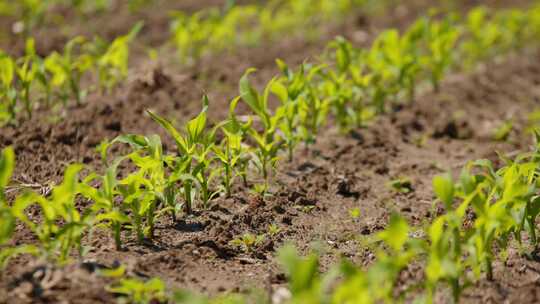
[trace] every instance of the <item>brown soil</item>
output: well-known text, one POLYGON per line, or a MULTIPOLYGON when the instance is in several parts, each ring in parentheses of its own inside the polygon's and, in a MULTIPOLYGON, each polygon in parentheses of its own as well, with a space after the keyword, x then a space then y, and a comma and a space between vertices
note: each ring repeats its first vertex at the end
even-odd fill
MULTIPOLYGON (((110 303, 115 297, 103 290, 110 281, 97 275, 96 270, 121 264, 127 267, 128 273, 141 277, 160 277, 172 288, 185 288, 212 294, 228 291, 244 291, 253 287, 266 290, 285 284, 284 276, 274 258, 275 250, 285 243, 293 243, 305 254, 317 243, 323 250, 321 270, 325 270, 340 257, 346 257, 361 265, 370 265, 374 254, 363 245, 363 239, 385 228, 390 213, 398 212, 406 217, 411 225, 420 227, 443 210, 432 208, 431 178, 435 175, 450 170, 456 174, 467 161, 482 158, 497 160, 496 151, 511 153, 529 148, 529 135, 524 134, 528 113, 540 106, 540 52, 532 51, 505 57, 471 72, 451 75, 438 93, 425 90, 413 105, 398 109, 376 120, 367 127, 345 135, 332 128, 325 130, 315 145, 308 150, 298 148, 293 162, 282 161, 272 188, 273 196, 262 200, 238 184, 233 199, 215 199, 209 210, 175 224, 165 219, 159 223, 155 242, 143 246, 128 242, 124 251, 116 251, 108 234, 99 231, 85 241, 93 248, 84 260, 69 266, 57 268, 23 257, 14 260, 0 275, 0 303, 110 303), (229 244, 231 240, 246 233, 265 234, 270 224, 277 224, 282 229, 248 254, 229 244), (510 118, 515 127, 507 142, 497 142, 492 139, 492 130, 510 118), (411 180, 410 193, 398 193, 388 186, 390 180, 405 176, 411 180), (357 219, 352 219, 348 212, 357 207, 362 215, 357 219)), ((206 58, 196 67, 182 70, 151 65, 134 69, 130 81, 111 95, 92 94, 84 107, 67 109, 58 124, 46 123, 50 112, 39 113, 38 117, 19 126, 0 129, 0 148, 12 144, 17 152, 16 182, 33 185, 38 191, 60 181, 66 164, 79 161, 99 169, 99 159, 93 148, 103 139, 126 133, 158 133, 167 138, 143 112, 149 107, 181 122, 198 111, 200 93, 209 90, 212 119, 223 118, 226 103, 235 93, 237 81, 247 67, 254 66, 260 69, 253 81, 260 86, 277 72, 273 65, 274 59, 281 57, 294 64, 319 53, 325 40, 337 34, 347 35, 359 45, 368 43, 374 33, 390 25, 401 27, 407 24, 427 6, 419 1, 393 10, 387 19, 374 19, 361 15, 351 19, 343 26, 329 28, 318 43, 296 38, 285 39, 261 48, 242 50, 238 53, 206 58)), ((477 303, 532 303, 540 300, 540 287, 537 282, 540 265, 511 251, 508 262, 495 264, 495 282, 481 281, 466 292, 464 302, 477 303)), ((404 274, 404 278, 421 278, 421 270, 412 268, 404 274)), ((17 242, 32 239, 21 230, 17 234, 17 242)), ((441 293, 438 303, 447 303, 448 297, 441 293)))

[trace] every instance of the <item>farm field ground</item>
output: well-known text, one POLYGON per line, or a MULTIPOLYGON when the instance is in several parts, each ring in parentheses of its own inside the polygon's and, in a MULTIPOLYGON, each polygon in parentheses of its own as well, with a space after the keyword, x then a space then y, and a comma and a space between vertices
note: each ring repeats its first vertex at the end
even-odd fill
MULTIPOLYGON (((287 284, 287 279, 275 256, 279 248, 288 243, 293 243, 303 256, 315 248, 320 248, 320 271, 324 273, 344 257, 362 268, 374 263, 375 255, 367 240, 386 228, 392 214, 398 213, 413 227, 423 227, 445 211, 434 202, 432 178, 449 171, 457 175, 470 160, 488 159, 501 166, 499 154, 513 156, 529 150, 534 143, 531 127, 540 122, 530 118, 540 107, 540 50, 527 48, 485 61, 471 70, 450 72, 436 92, 427 86, 418 92, 414 103, 396 106, 372 120, 367 125, 344 134, 330 124, 317 135, 317 142, 307 148, 299 144, 290 163, 284 157, 278 164, 268 190, 271 195, 262 197, 240 183, 234 184, 231 197, 220 196, 211 200, 208 208, 174 222, 165 216, 157 221, 154 240, 139 244, 126 237, 124 249, 118 251, 109 232, 97 230, 85 237, 83 243, 90 249, 82 259, 59 266, 25 255, 12 259, 0 273, 0 303, 115 303, 116 295, 106 290, 113 280, 98 274, 98 269, 123 265, 128 275, 143 279, 158 277, 171 289, 185 289, 212 296, 234 292, 243 293, 256 289, 271 295, 287 284), (246 253, 231 242, 244 234, 262 235, 268 233, 269 225, 280 228, 246 253), (510 120, 512 124, 504 140, 495 138, 495 131, 510 120), (403 186, 390 186, 400 178, 403 186)), ((89 17, 86 21, 77 20, 73 30, 65 36, 51 26, 38 29, 34 35, 38 54, 43 55, 61 49, 74 32, 87 35, 99 34, 109 40, 128 31, 137 20, 144 19, 145 27, 135 42, 127 79, 110 92, 90 93, 81 106, 70 106, 54 113, 54 122, 48 109, 38 109, 31 119, 22 119, 19 124, 0 127, 0 149, 12 146, 17 157, 12 186, 24 186, 45 194, 54 185, 60 184, 68 163, 81 163, 98 171, 104 169, 96 148, 103 139, 112 139, 121 134, 160 134, 166 152, 174 152, 175 143, 146 113, 147 108, 180 124, 199 114, 201 95, 209 94, 209 122, 215 122, 227 118, 230 100, 238 94, 238 81, 249 67, 258 69, 250 78, 258 90, 280 71, 274 62, 278 57, 293 66, 316 59, 335 36, 341 35, 351 40, 355 46, 369 46, 382 30, 393 27, 403 30, 438 4, 432 1, 414 0, 391 6, 374 15, 356 11, 340 22, 328 23, 316 40, 292 36, 201 58, 192 66, 174 65, 174 51, 164 50, 156 61, 149 60, 145 52, 145 46, 157 47, 167 40, 168 23, 162 12, 171 8, 192 12, 223 3, 212 0, 199 1, 170 1, 163 7, 154 7, 134 15, 115 12, 89 17)), ((482 278, 465 290, 461 298, 461 303, 540 303, 539 259, 523 257, 516 247, 509 247, 507 259, 493 261, 493 280, 482 278)), ((453 1, 458 11, 465 12, 477 5, 485 5, 495 10, 507 7, 527 8, 534 1, 453 1)), ((423 269, 414 263, 401 272, 396 288, 404 288, 412 281, 423 281, 423 269)), ((25 41, 8 35, 0 44, 8 54, 22 54, 25 41)), ((17 244, 35 242, 35 237, 19 224, 13 238, 17 244)), ((437 303, 451 302, 448 290, 443 290, 434 297, 437 303)), ((8 201, 18 195, 19 187, 12 187, 7 194, 8 201)), ((113 153, 122 154, 122 148, 113 148, 113 153)), ((238 111, 247 112, 248 108, 241 104, 238 111)))

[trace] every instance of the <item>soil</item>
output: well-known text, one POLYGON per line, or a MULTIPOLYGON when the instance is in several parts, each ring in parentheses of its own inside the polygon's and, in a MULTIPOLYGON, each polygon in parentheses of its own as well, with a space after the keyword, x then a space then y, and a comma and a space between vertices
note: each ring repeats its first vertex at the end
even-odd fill
MULTIPOLYGON (((499 58, 475 70, 452 74, 443 84, 440 91, 423 90, 414 104, 395 109, 363 128, 344 135, 332 127, 324 130, 315 145, 309 149, 297 148, 293 162, 281 161, 269 197, 260 198, 241 185, 235 185, 233 198, 216 198, 209 209, 175 224, 166 218, 159 222, 155 242, 138 245, 126 237, 125 249, 117 252, 109 235, 98 231, 84 241, 92 248, 83 260, 64 267, 53 266, 25 257, 14 259, 0 275, 0 303, 112 303, 116 298, 104 290, 111 281, 98 275, 98 269, 124 264, 129 274, 140 277, 160 277, 172 288, 189 289, 211 295, 254 288, 271 291, 287 282, 274 257, 277 249, 286 243, 293 243, 304 255, 315 247, 321 249, 321 271, 325 271, 342 256, 364 266, 369 265, 375 257, 363 241, 384 228, 391 214, 397 212, 405 216, 410 224, 418 228, 442 212, 442 208, 434 207, 431 180, 434 175, 450 171, 456 174, 470 160, 487 158, 497 162, 497 151, 509 155, 529 149, 532 135, 526 133, 529 113, 540 107, 540 51, 529 50, 499 58), (231 245, 230 241, 246 233, 259 234, 267 233, 269 224, 276 224, 281 231, 246 253, 231 245), (515 127, 506 142, 493 140, 493 130, 510 119, 515 127), (410 181, 405 194, 396 191, 387 184, 397 178, 406 178, 410 181), (362 215, 354 220, 349 213, 357 207, 362 215)), ((427 1, 412 1, 406 5, 397 6, 384 16, 373 17, 357 14, 342 25, 329 26, 318 41, 308 41, 299 37, 286 37, 282 40, 258 47, 240 50, 236 53, 206 57, 195 67, 183 68, 154 63, 136 65, 126 83, 110 95, 91 94, 83 107, 72 107, 56 115, 60 122, 47 122, 54 115, 49 111, 40 111, 37 117, 18 126, 0 128, 0 148, 12 145, 18 154, 15 181, 43 192, 61 181, 63 171, 68 163, 81 162, 100 170, 100 161, 94 147, 103 139, 127 133, 147 134, 159 133, 166 142, 166 148, 173 149, 172 143, 144 113, 148 107, 181 123, 198 112, 201 93, 207 91, 211 100, 210 113, 213 121, 224 117, 227 103, 236 93, 237 81, 247 67, 259 68, 253 82, 259 87, 278 72, 273 63, 275 58, 284 58, 291 64, 296 64, 321 52, 326 41, 339 34, 349 37, 358 45, 367 45, 376 32, 391 26, 402 28, 431 5, 427 1)), ((495 264, 495 281, 482 280, 465 292, 463 303, 534 303, 540 301, 539 264, 511 250, 508 262, 495 264)), ((475 4, 520 5, 528 1, 463 1, 463 11, 475 4)), ((422 269, 412 267, 403 273, 403 284, 412 279, 422 279, 422 269)), ((18 229, 16 242, 31 241, 31 237, 22 229, 18 229)), ((437 303, 448 303, 448 296, 444 292, 438 295, 437 303)), ((199 8, 217 1, 191 1, 199 8)))

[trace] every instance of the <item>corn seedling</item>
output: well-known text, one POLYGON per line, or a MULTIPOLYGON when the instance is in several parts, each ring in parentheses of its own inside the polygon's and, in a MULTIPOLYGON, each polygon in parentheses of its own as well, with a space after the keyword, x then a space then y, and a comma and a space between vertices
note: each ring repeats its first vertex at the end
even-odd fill
POLYGON ((153 278, 147 281, 143 281, 138 279, 123 278, 119 282, 107 287, 107 291, 119 295, 128 303, 139 304, 160 303, 166 300, 166 296, 165 290, 166 288, 165 283, 161 280, 157 278, 153 278))
POLYGON ((15 157, 14 153, 13 148, 9 147, 2 150, 0 156, 0 205, 7 205, 7 200, 5 194, 6 187, 8 186, 15 166, 15 157))
POLYGON ((249 137, 253 140, 255 148, 255 153, 254 163, 264 179, 264 192, 266 192, 268 180, 271 172, 270 170, 274 170, 278 157, 278 153, 282 146, 282 139, 278 132, 279 125, 282 119, 283 113, 277 112, 274 114, 271 113, 268 106, 268 100, 275 80, 270 81, 266 87, 262 95, 254 88, 250 84, 248 77, 255 70, 249 69, 240 80, 239 88, 241 98, 250 108, 256 116, 262 128, 261 132, 255 127, 251 127, 247 132, 249 137))
POLYGON ((288 279, 288 286, 292 296, 291 303, 323 303, 322 299, 326 298, 323 293, 322 279, 318 272, 319 264, 319 259, 318 254, 314 252, 303 258, 299 256, 295 248, 291 245, 287 245, 279 250, 278 255, 278 260, 284 269, 288 279))
POLYGON ((128 34, 117 38, 113 41, 102 56, 101 55, 97 62, 98 68, 99 82, 102 89, 110 90, 113 87, 119 82, 127 77, 129 58, 129 45, 137 35, 143 27, 143 23, 139 21, 128 34))
POLYGON ((9 184, 15 165, 15 156, 12 148, 8 147, 0 151, 0 220, 2 224, 0 227, 0 270, 5 267, 10 258, 22 254, 38 254, 38 250, 32 245, 21 245, 14 247, 9 244, 13 236, 16 226, 17 217, 12 208, 8 204, 6 197, 6 189, 9 184))
POLYGON ((281 229, 277 224, 273 223, 268 226, 268 234, 272 237, 278 235, 281 231, 281 229))
POLYGON ((332 109, 338 125, 341 131, 349 131, 352 127, 361 125, 365 111, 365 101, 362 95, 363 91, 359 90, 351 80, 350 73, 357 77, 356 80, 359 80, 361 86, 365 84, 370 79, 363 74, 364 66, 352 61, 361 56, 356 53, 351 44, 344 39, 340 37, 330 44, 331 49, 335 49, 335 59, 337 70, 329 69, 324 69, 322 73, 325 80, 321 84, 319 88, 322 92, 323 98, 327 98, 332 109))
POLYGON ((323 65, 313 66, 302 64, 297 72, 292 71, 283 61, 278 60, 277 63, 283 75, 280 79, 273 84, 272 91, 281 101, 281 106, 275 111, 281 111, 284 118, 280 127, 285 139, 288 152, 289 160, 292 160, 294 148, 298 143, 302 139, 306 144, 313 143, 319 130, 326 122, 330 102, 329 99, 321 100, 317 95, 312 85, 316 77, 324 67, 323 65))
POLYGON ((429 72, 429 77, 432 85, 436 92, 440 90, 440 83, 447 71, 451 68, 455 61, 455 51, 456 45, 461 34, 459 29, 456 25, 454 17, 450 16, 441 21, 435 21, 427 22, 426 37, 427 35, 427 43, 428 54, 420 60, 429 72))
POLYGON ((54 52, 44 60, 45 69, 51 76, 51 84, 53 88, 57 88, 59 96, 65 105, 70 96, 74 98, 77 105, 81 105, 86 93, 81 87, 81 81, 84 74, 88 71, 92 69, 95 63, 93 57, 84 51, 88 46, 87 42, 84 37, 76 37, 67 43, 62 54, 54 52))
POLYGON ((150 111, 147 111, 153 119, 164 128, 175 141, 177 148, 177 160, 174 169, 176 174, 183 180, 184 200, 184 212, 191 215, 192 209, 192 203, 196 193, 193 186, 198 186, 203 206, 206 207, 208 203, 217 193, 210 190, 210 181, 213 175, 210 169, 210 153, 214 144, 214 138, 217 127, 210 131, 206 131, 208 100, 206 96, 203 99, 203 108, 199 115, 187 123, 181 133, 167 120, 150 111))
POLYGON ((263 234, 259 235, 255 235, 250 233, 247 233, 243 235, 242 236, 235 239, 230 242, 231 245, 241 248, 244 252, 253 252, 256 248, 258 246, 265 240, 266 236, 263 234))
POLYGON ((34 55, 30 54, 23 58, 22 59, 22 63, 17 65, 15 69, 16 74, 21 87, 21 97, 23 102, 24 108, 29 119, 32 119, 33 106, 30 95, 31 89, 32 84, 36 78, 36 75, 38 71, 38 67, 34 60, 34 55))
POLYGON ((198 58, 209 52, 219 52, 233 49, 235 46, 252 45, 256 44, 263 39, 273 39, 284 33, 288 33, 292 30, 310 37, 318 37, 317 25, 325 20, 332 20, 345 14, 354 8, 364 6, 366 1, 360 0, 343 0, 330 2, 321 0, 304 0, 292 1, 274 0, 262 5, 232 5, 228 1, 224 9, 214 8, 203 10, 191 15, 180 12, 172 13, 171 31, 172 35, 171 40, 177 51, 180 60, 185 63, 198 58))
POLYGON ((414 190, 412 185, 412 181, 408 178, 406 177, 402 177, 400 178, 394 179, 389 182, 389 187, 393 189, 395 191, 399 193, 407 194, 414 190))
POLYGON ((0 228, 0 247, 6 243, 10 240, 15 227, 15 219, 12 214, 10 209, 8 208, 7 201, 5 194, 5 190, 9 183, 14 169, 14 163, 15 159, 13 149, 11 148, 7 148, 2 150, 0 156, 0 219, 2 220, 2 224, 0 228))
POLYGON ((224 127, 226 127, 229 133, 234 134, 235 138, 234 140, 241 140, 239 149, 230 150, 236 155, 238 155, 238 159, 236 169, 235 168, 236 175, 241 177, 244 186, 247 187, 248 185, 247 175, 248 171, 248 167, 251 160, 251 147, 243 142, 248 136, 249 129, 251 130, 253 122, 253 118, 249 116, 243 122, 235 113, 236 108, 241 97, 236 97, 231 103, 229 109, 229 117, 224 127))
POLYGON ((212 149, 217 159, 221 163, 223 170, 222 185, 227 197, 231 197, 231 188, 236 175, 241 175, 244 180, 244 183, 247 183, 245 175, 246 174, 248 159, 246 159, 246 148, 242 142, 243 136, 242 126, 239 122, 235 120, 234 111, 239 100, 239 98, 237 98, 230 103, 230 119, 220 127, 224 137, 219 145, 214 145, 212 149), (239 174, 236 173, 240 170, 239 174))
POLYGON ((16 65, 13 59, 9 56, 5 54, 0 54, 0 123, 4 123, 9 122, 15 119, 16 117, 17 90, 13 86, 15 75, 16 65))
POLYGON ((177 168, 176 159, 171 156, 163 155, 161 139, 156 135, 146 137, 133 135, 117 137, 113 142, 120 142, 129 144, 135 151, 126 156, 139 170, 136 172, 127 176, 119 182, 119 191, 123 198, 123 207, 130 210, 131 218, 131 227, 136 233, 138 241, 142 243, 142 238, 143 234, 151 240, 154 235, 155 220, 165 213, 169 211, 174 222, 176 219, 176 214, 180 208, 177 204, 179 193, 177 189, 177 183, 182 181, 182 176, 176 172, 173 174, 167 174, 167 168, 177 168))
POLYGON ((506 141, 510 135, 514 127, 514 125, 512 121, 506 121, 496 128, 493 134, 493 139, 497 141, 506 141))
POLYGON ((21 222, 31 231, 38 241, 36 245, 28 245, 25 253, 38 253, 50 261, 55 261, 61 263, 67 262, 73 249, 77 251, 81 257, 84 253, 84 248, 82 245, 81 240, 86 231, 93 225, 93 217, 90 209, 80 213, 75 206, 75 201, 81 190, 81 186, 78 180, 78 173, 82 167, 78 165, 72 165, 66 169, 63 183, 53 189, 51 198, 46 198, 38 194, 31 192, 27 192, 16 198, 11 208, 11 212, 17 220, 21 222), (26 209, 34 205, 40 207, 42 219, 39 223, 26 214, 26 209))
POLYGON ((98 181, 101 185, 99 189, 94 188, 90 186, 86 186, 83 191, 84 195, 93 201, 92 209, 96 216, 95 220, 98 226, 102 225, 110 229, 111 229, 116 248, 117 250, 121 250, 122 246, 121 237, 121 230, 124 223, 128 222, 128 218, 116 204, 115 199, 118 193, 117 168, 122 160, 121 158, 108 168, 103 176, 99 176, 94 173, 87 177, 82 185, 88 185, 94 181, 98 181))

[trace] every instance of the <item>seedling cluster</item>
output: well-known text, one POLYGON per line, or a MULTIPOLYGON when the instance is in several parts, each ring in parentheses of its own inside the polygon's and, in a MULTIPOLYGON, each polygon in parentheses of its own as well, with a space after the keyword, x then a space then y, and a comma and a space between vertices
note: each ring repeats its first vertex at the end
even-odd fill
POLYGON ((19 58, 12 57, 0 50, 0 126, 9 123, 16 123, 20 111, 24 112, 28 119, 31 119, 34 111, 37 107, 48 108, 53 107, 59 100, 64 107, 73 103, 80 106, 89 90, 110 90, 121 81, 127 77, 129 54, 129 45, 143 26, 139 22, 127 35, 119 37, 109 44, 101 39, 90 41, 81 36, 68 41, 62 52, 54 52, 45 57, 39 56, 36 52, 34 40, 31 38, 27 40, 26 45, 25 55, 19 58), (98 87, 91 86, 84 88, 84 83, 91 81, 92 77, 97 79, 98 87))
MULTIPOLYGON (((56 22, 60 19, 64 18, 61 13, 62 10, 69 9, 73 11, 78 16, 86 16, 90 14, 100 13, 111 8, 115 1, 105 0, 24 0, 18 1, 4 0, 0 0, 0 17, 14 19, 16 25, 11 29, 17 34, 22 34, 28 38, 34 29, 51 22, 56 22)), ((136 11, 153 0, 125 0, 131 11, 136 11)))
POLYGON ((314 37, 318 36, 317 25, 336 18, 341 18, 348 12, 357 7, 366 7, 372 0, 343 0, 335 1, 313 0, 298 0, 294 1, 272 0, 264 4, 240 5, 233 5, 237 1, 233 0, 227 2, 223 8, 214 8, 203 10, 191 15, 180 12, 173 13, 173 19, 171 23, 172 43, 175 47, 181 61, 185 63, 198 58, 210 52, 218 52, 232 50, 239 46, 253 46, 264 40, 272 40, 285 33, 289 34, 302 31, 304 35, 314 37), (305 29, 311 29, 306 34, 305 29))
MULTIPOLYGON (((421 303, 432 303, 437 293, 449 287, 454 302, 458 303, 464 290, 483 277, 493 280, 493 263, 496 258, 505 259, 508 250, 513 243, 526 255, 538 250, 536 219, 540 213, 540 182, 537 175, 540 165, 540 133, 537 133, 537 147, 529 153, 520 154, 514 159, 501 158, 505 165, 496 170, 488 160, 471 161, 462 171, 457 181, 450 174, 437 176, 433 180, 433 190, 436 201, 444 207, 444 214, 437 217, 423 228, 424 234, 417 236, 405 220, 396 214, 392 215, 386 228, 372 238, 376 259, 367 269, 361 269, 347 260, 340 262, 324 275, 319 274, 319 255, 315 252, 302 259, 291 245, 281 249, 278 256, 288 276, 291 303, 390 303, 411 300, 421 303), (410 288, 396 290, 400 275, 412 263, 421 264, 426 278, 414 283, 410 288), (477 216, 471 221, 466 215, 472 211, 477 216), (524 242, 524 238, 528 239, 528 247, 524 242)), ((245 234, 232 242, 247 252, 263 239, 263 235, 245 234)), ((183 303, 197 297, 177 293, 173 300, 183 303)), ((243 299, 231 295, 230 303, 243 303, 243 299)), ((220 303, 216 300, 205 300, 205 303, 220 303)))

